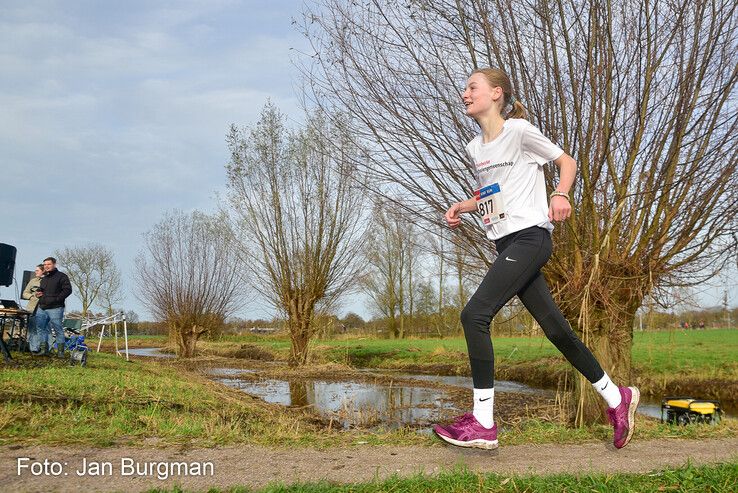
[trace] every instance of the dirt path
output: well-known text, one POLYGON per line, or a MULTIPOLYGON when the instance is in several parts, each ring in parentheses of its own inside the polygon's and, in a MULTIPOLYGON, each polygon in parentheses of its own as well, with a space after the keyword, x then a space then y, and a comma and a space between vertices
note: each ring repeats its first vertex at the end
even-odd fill
POLYGON ((617 451, 611 445, 603 443, 589 443, 581 445, 525 445, 504 447, 492 452, 461 449, 453 447, 374 447, 366 445, 321 451, 309 449, 277 449, 249 446, 208 449, 147 449, 127 447, 86 448, 37 446, 32 447, 0 446, 0 491, 64 491, 139 491, 154 487, 169 487, 178 484, 190 490, 205 490, 210 487, 226 487, 237 485, 260 487, 272 481, 286 482, 328 480, 344 483, 365 481, 397 474, 405 476, 421 472, 431 474, 465 464, 470 470, 499 473, 612 472, 645 472, 669 466, 682 466, 689 460, 696 465, 738 458, 738 437, 728 439, 695 441, 669 439, 634 441, 625 449, 617 451), (163 481, 157 478, 156 467, 176 467, 177 462, 197 463, 202 465, 201 476, 172 475, 163 481), (145 477, 126 475, 131 469, 152 461, 166 464, 154 467, 145 477), (110 462, 110 469, 103 465, 96 471, 106 475, 94 475, 93 464, 110 462), (32 475, 32 468, 41 471, 42 475, 32 475), (82 471, 86 460, 87 468, 79 477, 77 471, 82 471), (207 462, 212 463, 213 473, 209 471, 207 462))

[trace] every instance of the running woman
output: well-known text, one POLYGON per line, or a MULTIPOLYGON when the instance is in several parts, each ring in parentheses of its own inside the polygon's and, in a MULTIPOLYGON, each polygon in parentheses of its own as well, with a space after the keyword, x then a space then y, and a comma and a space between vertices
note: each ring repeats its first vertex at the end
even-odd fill
POLYGON ((589 380, 608 405, 607 415, 614 428, 614 446, 621 449, 630 441, 634 427, 634 416, 639 400, 637 387, 617 387, 588 349, 575 334, 554 301, 541 270, 551 256, 553 221, 565 221, 571 214, 569 192, 575 179, 576 162, 526 120, 526 108, 513 96, 510 80, 501 69, 487 68, 474 71, 468 80, 463 96, 467 115, 475 119, 482 132, 465 147, 474 162, 478 189, 473 197, 450 206, 445 215, 449 228, 457 228, 462 213, 477 211, 481 214, 487 237, 495 241, 498 256, 462 312, 461 319, 467 344, 474 388, 473 412, 465 414, 449 425, 435 425, 434 430, 441 439, 458 446, 493 449, 498 447, 497 430, 493 417, 494 391, 494 356, 490 333, 491 319, 515 294, 540 325, 547 337, 577 370, 589 380), (554 192, 547 198, 544 177, 544 165, 552 160, 560 170, 560 181, 554 192))

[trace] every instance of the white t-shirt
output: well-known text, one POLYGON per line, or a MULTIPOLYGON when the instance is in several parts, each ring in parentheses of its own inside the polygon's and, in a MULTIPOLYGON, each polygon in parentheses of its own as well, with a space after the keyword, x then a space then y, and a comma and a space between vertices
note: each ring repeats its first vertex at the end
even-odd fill
POLYGON ((529 227, 538 226, 553 231, 553 225, 548 219, 548 200, 544 177, 544 165, 562 155, 564 151, 546 137, 534 126, 525 119, 510 119, 505 121, 501 133, 490 143, 483 143, 481 134, 473 139, 466 148, 474 163, 478 189, 475 192, 479 212, 481 213, 488 238, 495 240, 529 227))

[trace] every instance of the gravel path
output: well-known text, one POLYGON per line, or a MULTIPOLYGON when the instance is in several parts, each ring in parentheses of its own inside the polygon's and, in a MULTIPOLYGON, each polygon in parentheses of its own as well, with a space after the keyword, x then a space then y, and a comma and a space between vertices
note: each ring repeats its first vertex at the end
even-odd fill
POLYGON ((634 441, 623 450, 616 450, 608 443, 590 443, 575 445, 530 445, 508 446, 492 452, 462 449, 448 446, 430 447, 376 447, 363 444, 348 448, 322 450, 304 449, 279 449, 254 446, 225 447, 210 449, 143 448, 125 447, 101 448, 35 446, 0 446, 0 491, 76 492, 139 491, 154 487, 171 487, 177 483, 188 490, 205 490, 211 487, 227 487, 237 485, 260 487, 275 481, 287 483, 325 479, 343 483, 368 481, 396 474, 406 476, 421 472, 431 474, 465 464, 470 470, 505 474, 575 472, 645 472, 670 466, 682 466, 689 460, 696 465, 738 459, 738 437, 726 439, 694 441, 673 439, 634 441), (145 475, 127 474, 151 462, 163 464, 149 468, 145 475), (162 475, 171 474, 167 479, 157 479, 157 467, 162 475))

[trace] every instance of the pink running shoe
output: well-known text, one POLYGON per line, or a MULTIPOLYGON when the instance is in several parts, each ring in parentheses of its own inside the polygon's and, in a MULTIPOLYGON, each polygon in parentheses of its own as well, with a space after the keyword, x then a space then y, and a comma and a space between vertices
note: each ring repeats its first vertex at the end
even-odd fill
POLYGON ((496 449, 498 445, 496 424, 490 429, 483 427, 471 413, 467 413, 457 418, 452 424, 444 426, 438 425, 434 425, 434 431, 440 438, 447 442, 457 446, 487 449, 496 449))
POLYGON ((631 439, 634 429, 635 414, 639 401, 640 394, 638 388, 634 387, 618 387, 622 398, 621 403, 615 408, 611 408, 607 409, 607 415, 610 422, 614 428, 614 446, 619 449, 624 447, 631 439))

